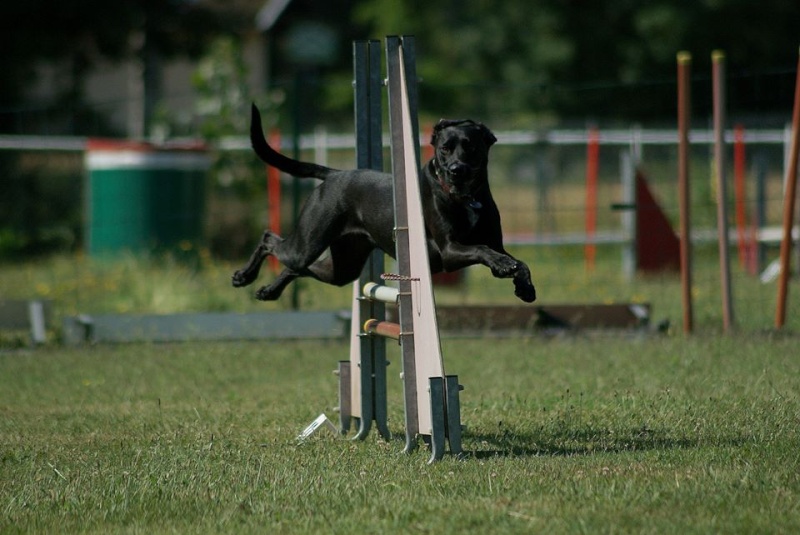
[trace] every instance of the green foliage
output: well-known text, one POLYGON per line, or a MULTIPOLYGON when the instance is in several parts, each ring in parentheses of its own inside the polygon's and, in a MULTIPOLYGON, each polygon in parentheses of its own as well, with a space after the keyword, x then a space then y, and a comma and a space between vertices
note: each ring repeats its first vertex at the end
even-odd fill
MULTIPOLYGON (((248 150, 243 151, 221 150, 220 146, 228 136, 239 136, 248 131, 252 96, 247 86, 248 71, 240 40, 230 36, 215 39, 199 62, 191 80, 198 94, 195 106, 195 115, 199 121, 199 127, 193 134, 200 134, 209 144, 212 149, 212 164, 210 172, 216 200, 225 203, 237 202, 244 207, 235 220, 224 226, 212 225, 208 239, 215 252, 226 256, 239 255, 244 252, 232 246, 227 236, 232 233, 254 237, 259 231, 261 225, 256 216, 260 211, 251 206, 254 195, 263 191, 263 181, 254 179, 263 173, 263 164, 248 150)), ((278 90, 259 100, 264 122, 267 126, 273 124, 282 99, 278 90)))
MULTIPOLYGON (((337 38, 335 63, 324 65, 308 84, 314 92, 303 105, 310 110, 305 127, 318 121, 321 115, 336 123, 350 122, 352 106, 348 99, 352 68, 348 48, 351 40, 402 34, 417 35, 422 112, 433 117, 470 115, 505 126, 539 124, 553 117, 649 121, 674 116, 675 53, 682 49, 694 52, 697 72, 708 72, 712 49, 727 51, 731 84, 729 103, 732 111, 786 114, 790 102, 797 48, 796 29, 800 24, 800 3, 782 0, 685 2, 680 0, 633 1, 520 0, 428 3, 417 0, 362 0, 341 5, 308 1, 290 3, 273 30, 272 82, 284 88, 300 68, 289 59, 286 47, 293 29, 324 22, 337 38)), ((0 101, 6 106, 22 103, 39 61, 64 62, 63 98, 56 107, 79 107, 83 77, 101 59, 120 60, 143 54, 198 56, 220 32, 242 35, 251 30, 258 3, 215 0, 167 2, 119 2, 112 5, 94 0, 67 6, 53 0, 37 0, 25 3, 7 2, 0 5, 0 20, 9 21, 14 30, 2 33, 3 49, 14 52, 1 57, 0 101)), ((0 131, 18 128, 11 115, 0 114, 0 131)), ((698 102, 697 113, 706 113, 709 104, 698 102)), ((236 69, 238 58, 220 67, 236 69)), ((235 84, 225 90, 239 90, 235 84)))
POLYGON ((78 186, 82 172, 80 155, 55 155, 46 159, 28 155, 20 155, 7 152, 0 154, 0 169, 4 177, 0 182, 0 257, 11 258, 48 252, 73 250, 77 245, 81 233, 82 215, 80 203, 81 190, 78 186))
POLYGON ((197 114, 201 122, 199 132, 206 139, 218 140, 223 136, 240 134, 248 129, 249 121, 249 112, 250 98, 246 83, 247 67, 243 57, 241 44, 231 36, 216 38, 209 46, 206 54, 199 62, 193 75, 192 82, 199 95, 196 104, 197 114))
MULTIPOLYGON (((739 336, 723 338, 693 337, 445 340, 443 348, 448 368, 467 387, 461 394, 465 457, 428 466, 426 451, 403 456, 399 439, 352 442, 321 431, 301 445, 294 437, 322 411, 335 421, 336 380, 328 371, 348 352, 344 343, 316 342, 129 345, 0 354, 0 495, 2 532, 139 533, 426 533, 791 533, 800 529, 800 467, 797 457, 800 367, 795 357, 796 337, 739 336)), ((402 434, 402 396, 395 369, 389 379, 389 427, 397 436, 402 434)))
MULTIPOLYGON (((735 77, 730 105, 751 111, 757 99, 762 99, 761 110, 787 110, 792 100, 764 102, 763 88, 754 72, 795 67, 797 50, 796 29, 800 21, 800 3, 775 0, 758 3, 724 0, 712 2, 687 2, 668 0, 646 3, 631 1, 582 2, 554 0, 539 0, 429 4, 411 0, 400 2, 375 2, 370 0, 359 3, 355 12, 359 21, 369 25, 373 36, 404 33, 416 34, 420 53, 418 69, 423 79, 421 104, 426 112, 440 115, 468 112, 510 124, 529 124, 546 116, 608 118, 641 121, 673 116, 675 55, 682 48, 694 52, 698 71, 709 68, 711 50, 722 49, 728 51, 729 70, 735 77)), ((791 85, 793 77, 782 77, 776 91, 791 85)), ((698 110, 708 108, 702 102, 698 110)))
MULTIPOLYGON (((248 130, 249 120, 250 95, 246 85, 247 67, 243 59, 241 44, 232 37, 221 37, 212 42, 207 53, 200 61, 193 75, 192 81, 198 93, 196 104, 196 114, 200 121, 199 134, 215 148, 225 136, 240 135, 248 130)), ((249 151, 242 152, 222 151, 217 148, 213 154, 212 172, 215 186, 239 188, 244 195, 252 193, 255 172, 254 159, 249 151)))
MULTIPOLYGON (((245 61, 241 42, 230 35, 213 40, 191 78, 198 95, 195 105, 195 114, 199 121, 199 134, 215 148, 212 170, 216 178, 215 184, 222 186, 244 188, 245 192, 252 193, 253 176, 257 170, 263 167, 249 150, 242 151, 219 150, 219 145, 228 137, 241 135, 249 130, 250 118, 250 107, 254 98, 247 86, 248 67, 245 61)), ((282 92, 274 91, 257 99, 262 115, 262 121, 266 128, 274 125, 277 113, 283 101, 282 92)))
MULTIPOLYGON (((84 314, 162 314, 211 311, 239 313, 287 309, 290 305, 288 293, 282 300, 266 303, 253 299, 254 290, 275 277, 265 265, 259 281, 244 290, 230 287, 230 276, 244 261, 226 261, 212 256, 207 248, 195 252, 197 264, 191 266, 167 256, 120 254, 114 259, 95 259, 77 255, 52 256, 45 260, 0 264, 0 296, 9 299, 51 299, 55 313, 52 324, 57 338, 63 317, 84 314)), ((583 303, 650 303, 653 308, 653 324, 666 320, 678 332, 682 314, 681 285, 677 274, 641 275, 627 281, 620 272, 620 248, 614 246, 598 247, 596 268, 590 272, 584 267, 583 246, 509 247, 510 252, 530 265, 538 291, 538 304, 583 303)), ((736 261, 734 252, 732 269, 734 306, 737 328, 744 333, 758 333, 772 330, 777 291, 774 284, 762 284, 758 278, 745 274, 736 261)), ((696 330, 702 333, 719 332, 722 321, 719 269, 715 244, 695 247, 693 296, 696 330)), ((437 303, 443 305, 517 305, 511 281, 494 279, 486 268, 476 267, 467 269, 462 286, 436 288, 437 303)), ((300 309, 305 310, 348 310, 352 303, 352 288, 340 288, 307 280, 300 294, 300 309)), ((800 301, 791 289, 788 305, 786 329, 800 332, 800 301)))
MULTIPOLYGON (((139 2, 127 1, 110 3, 99 0, 66 3, 53 0, 33 0, 28 2, 0 2, 0 19, 4 24, 0 37, 0 44, 7 53, 0 55, 0 102, 4 106, 21 104, 30 96, 26 94, 42 62, 61 64, 64 72, 56 89, 62 91, 53 104, 56 114, 64 112, 58 107, 81 107, 84 75, 103 60, 117 61, 156 51, 161 58, 181 54, 196 55, 200 53, 208 39, 223 29, 232 27, 230 12, 214 10, 208 2, 179 1, 159 2, 153 1, 139 2)), ((0 132, 15 132, 20 126, 9 119, 14 116, 0 114, 0 132)), ((72 133, 81 132, 81 125, 75 125, 72 133)))

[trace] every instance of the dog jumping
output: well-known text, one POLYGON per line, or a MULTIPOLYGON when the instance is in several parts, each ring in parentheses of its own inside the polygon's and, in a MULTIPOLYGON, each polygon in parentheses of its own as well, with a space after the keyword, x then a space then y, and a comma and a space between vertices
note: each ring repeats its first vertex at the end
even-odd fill
MULTIPOLYGON (((298 277, 311 277, 325 283, 342 286, 356 280, 371 252, 377 247, 390 256, 395 257, 392 175, 372 170, 339 170, 288 158, 271 148, 264 137, 259 109, 253 104, 250 137, 254 151, 263 162, 295 177, 322 179, 322 183, 313 190, 303 207, 293 232, 285 239, 266 229, 246 265, 232 275, 233 287, 244 287, 256 281, 265 258, 273 254, 285 268, 271 284, 262 287, 255 293, 258 300, 277 300, 290 283, 298 277)), ((488 152, 497 139, 485 125, 469 120, 442 120, 434 127, 431 143, 435 150, 433 158, 420 171, 420 190, 431 272, 454 271, 472 265, 481 264, 487 266, 496 278, 513 278, 516 296, 527 303, 535 301, 536 293, 528 266, 507 253, 503 246, 500 214, 491 194, 488 181, 488 152)))

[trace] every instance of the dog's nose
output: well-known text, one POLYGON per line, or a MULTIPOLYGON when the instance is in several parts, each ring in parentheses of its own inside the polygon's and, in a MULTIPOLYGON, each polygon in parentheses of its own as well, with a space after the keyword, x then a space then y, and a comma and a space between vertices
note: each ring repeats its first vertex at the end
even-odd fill
POLYGON ((451 175, 455 176, 459 176, 465 174, 467 170, 467 166, 464 164, 459 162, 455 162, 448 166, 448 171, 451 175))

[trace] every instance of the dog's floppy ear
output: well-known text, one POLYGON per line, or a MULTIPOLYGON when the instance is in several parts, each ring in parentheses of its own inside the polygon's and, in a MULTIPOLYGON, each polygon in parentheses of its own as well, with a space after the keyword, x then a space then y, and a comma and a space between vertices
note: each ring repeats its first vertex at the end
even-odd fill
POLYGON ((498 141, 497 139, 490 129, 481 123, 477 123, 481 130, 484 136, 488 148, 498 141))

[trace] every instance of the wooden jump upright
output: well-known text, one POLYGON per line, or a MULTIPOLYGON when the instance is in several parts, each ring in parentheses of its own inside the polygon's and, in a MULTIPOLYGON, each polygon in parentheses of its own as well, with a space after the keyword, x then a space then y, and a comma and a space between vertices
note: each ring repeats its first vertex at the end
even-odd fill
MULTIPOLYGON (((376 284, 376 267, 368 265, 354 292, 350 361, 340 363, 340 412, 343 432, 348 431, 350 419, 358 419, 360 428, 356 438, 364 439, 369 430, 368 418, 375 421, 382 435, 387 436, 385 412, 385 352, 380 348, 386 338, 397 339, 401 347, 405 416, 406 452, 414 451, 420 437, 431 445, 430 463, 443 457, 448 441, 451 453, 461 454, 461 429, 458 378, 445 374, 438 331, 419 185, 419 130, 416 118, 416 80, 413 36, 386 38, 386 47, 392 147, 392 170, 394 186, 395 240, 398 274, 383 274, 382 279, 397 282, 397 288, 376 284), (384 302, 396 302, 399 308, 399 324, 385 322, 384 302)), ((356 52, 356 112, 358 124, 359 109, 358 88, 359 56, 356 52)), ((380 139, 378 130, 371 137, 380 139)), ((374 45, 371 41, 369 56, 374 45)))
MULTIPOLYGON (((358 428, 354 439, 365 439, 374 421, 379 433, 386 439, 390 438, 387 422, 386 372, 387 364, 385 339, 361 336, 361 325, 366 318, 383 320, 385 316, 385 306, 383 302, 366 300, 361 297, 361 287, 368 282, 377 280, 384 268, 384 253, 376 249, 371 254, 353 290, 353 303, 350 334, 351 343, 349 360, 339 362, 338 373, 340 378, 339 407, 341 433, 348 433, 352 421, 356 422, 358 428)), ((357 167, 383 170, 381 102, 383 80, 381 76, 381 46, 379 40, 353 42, 354 66, 354 97, 357 167)))

